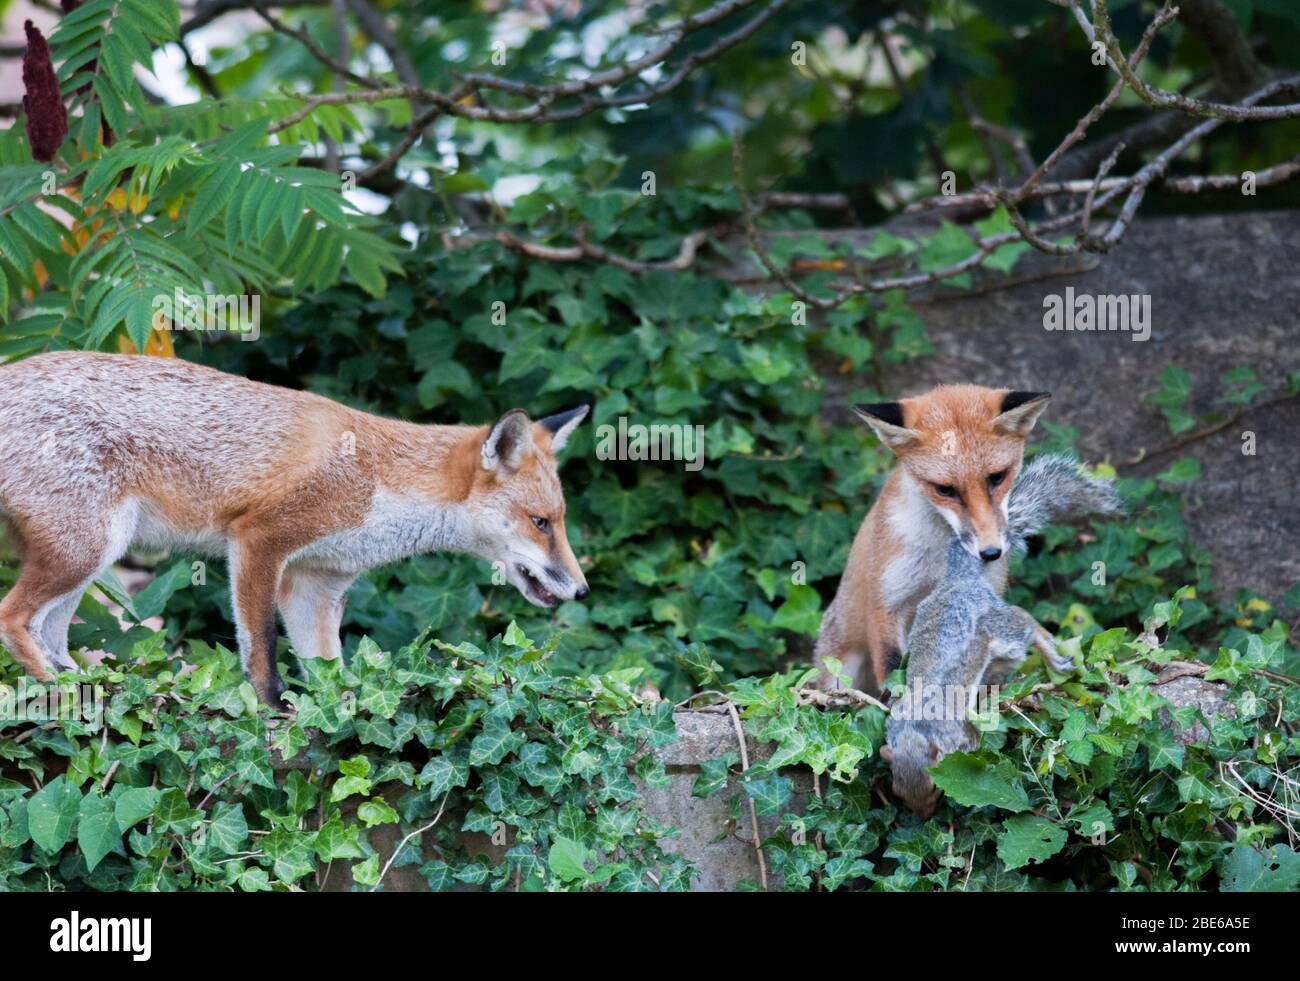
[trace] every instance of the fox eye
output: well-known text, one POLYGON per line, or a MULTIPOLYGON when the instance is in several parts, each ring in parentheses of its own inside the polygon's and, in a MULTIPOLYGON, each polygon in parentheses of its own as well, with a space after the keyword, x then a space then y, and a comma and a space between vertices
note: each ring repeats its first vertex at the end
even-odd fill
POLYGON ((999 486, 1005 479, 1008 471, 1004 470, 989 475, 988 480, 989 484, 993 487, 999 486))
POLYGON ((951 485, 935 484, 934 489, 942 497, 955 499, 959 496, 957 488, 951 485))
POLYGON ((550 528, 550 523, 548 519, 544 517, 534 516, 531 519, 536 528, 544 533, 548 533, 550 528))

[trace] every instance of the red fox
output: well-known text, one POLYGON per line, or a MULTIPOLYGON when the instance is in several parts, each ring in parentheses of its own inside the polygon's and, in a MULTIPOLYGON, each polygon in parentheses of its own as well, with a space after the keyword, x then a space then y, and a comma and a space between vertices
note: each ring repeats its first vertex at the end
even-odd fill
POLYGON ((544 607, 588 596, 588 584, 566 537, 564 499, 554 457, 589 411, 587 405, 533 422, 521 408, 509 411, 491 426, 420 425, 373 416, 312 394, 262 384, 178 360, 62 351, 0 366, 0 520, 7 526, 22 563, 19 580, 0 604, 0 641, 34 679, 49 681, 52 669, 75 669, 68 656, 67 628, 85 589, 132 545, 184 549, 229 559, 239 656, 261 700, 274 706, 284 689, 276 667, 277 609, 298 657, 338 658, 344 593, 366 569, 418 554, 444 550, 472 554, 492 562, 531 603, 544 607))
MULTIPOLYGON (((967 720, 967 709, 975 704, 981 687, 1000 684, 1003 676, 1024 661, 1032 646, 1055 671, 1066 673, 1074 669, 1070 658, 1059 651, 1050 633, 1026 610, 1004 603, 984 579, 985 564, 953 535, 946 549, 944 574, 935 587, 918 605, 907 638, 907 686, 901 693, 896 692, 886 724, 887 744, 879 752, 891 767, 894 793, 922 818, 930 817, 941 793, 928 770, 950 752, 978 747, 977 731, 967 720)), ((1051 454, 1037 456, 1024 468, 1009 495, 1005 530, 1006 550, 1010 555, 1025 549, 1027 539, 1049 524, 1120 512, 1123 503, 1111 484, 1084 472, 1066 456, 1051 454)))
POLYGON ((855 412, 899 459, 855 538, 837 594, 824 615, 814 652, 824 688, 840 684, 823 663, 826 656, 838 659, 853 685, 879 695, 886 675, 898 665, 917 605, 944 574, 946 548, 955 533, 966 550, 983 561, 983 578, 1000 597, 1006 586, 1007 518, 1008 493, 1022 463, 1024 441, 1050 398, 1049 394, 951 384, 902 401, 856 406, 855 412))

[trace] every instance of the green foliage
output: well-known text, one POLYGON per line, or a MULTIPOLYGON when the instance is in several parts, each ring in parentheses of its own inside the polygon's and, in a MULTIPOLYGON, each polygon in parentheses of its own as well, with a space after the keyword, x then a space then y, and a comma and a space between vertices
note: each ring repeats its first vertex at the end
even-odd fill
MULTIPOLYGON (((1042 691, 1042 675, 1017 674, 1002 688, 996 727, 984 732, 977 752, 948 754, 931 772, 945 794, 933 819, 921 821, 882 795, 889 782, 889 769, 872 751, 882 740, 885 713, 872 706, 853 713, 824 711, 800 702, 791 687, 808 679, 791 676, 740 680, 729 691, 757 737, 774 743, 771 757, 750 767, 742 783, 764 814, 781 814, 780 826, 763 842, 772 870, 782 876, 786 890, 824 889, 1021 891, 1030 890, 1293 890, 1300 870, 1294 815, 1287 815, 1288 785, 1300 764, 1300 686, 1276 675, 1293 658, 1284 621, 1242 635, 1237 648, 1222 650, 1217 668, 1205 678, 1224 681, 1232 718, 1204 719, 1195 707, 1172 708, 1153 684, 1162 666, 1192 655, 1173 640, 1155 641, 1178 624, 1189 589, 1154 608, 1140 637, 1123 629, 1093 630, 1078 648, 1083 671, 1042 691), (799 813, 791 808, 795 764, 827 777, 799 813), (1182 730, 1207 723, 1204 738, 1183 744, 1167 728, 1174 723, 1182 730)), ((733 754, 706 768, 696 789, 702 796, 723 791, 725 775, 741 776, 733 754)))
POLYGON ((627 891, 685 888, 692 870, 681 860, 665 855, 658 842, 672 833, 643 814, 635 780, 654 784, 665 776, 649 750, 674 738, 671 704, 641 699, 629 687, 633 672, 562 678, 549 670, 553 646, 538 648, 514 625, 483 648, 419 640, 392 654, 366 642, 350 663, 314 662, 292 694, 297 716, 272 718, 257 704, 231 652, 194 643, 184 670, 158 634, 136 643, 126 669, 98 668, 68 682, 100 688, 102 714, 86 711, 53 725, 14 716, 16 674, 6 671, 7 721, 0 723, 0 891, 44 889, 55 879, 66 888, 152 890, 313 890, 323 885, 332 863, 346 865, 358 889, 383 888, 386 870, 414 864, 435 891, 461 884, 528 891, 579 888, 627 891), (371 836, 391 827, 403 845, 383 866, 371 836), (498 845, 495 863, 484 856, 489 843, 498 845))
MULTIPOLYGON (((728 676, 773 670, 791 641, 815 635, 821 607, 843 565, 853 528, 888 460, 857 428, 828 426, 818 418, 825 387, 815 360, 827 354, 865 368, 874 349, 890 351, 900 330, 915 330, 920 323, 896 296, 858 304, 823 323, 795 324, 789 295, 761 298, 691 272, 634 274, 608 266, 547 265, 525 260, 491 240, 444 249, 429 241, 424 260, 407 265, 407 278, 377 300, 354 288, 334 288, 287 312, 256 344, 209 346, 197 356, 213 365, 268 380, 300 383, 359 407, 425 422, 486 421, 518 405, 536 417, 583 402, 594 403, 592 420, 578 429, 562 460, 571 535, 596 601, 563 605, 554 617, 527 606, 509 590, 492 587, 486 565, 439 555, 375 573, 353 591, 348 622, 386 646, 398 645, 427 626, 448 637, 499 631, 513 617, 531 631, 561 628, 556 667, 567 672, 644 666, 667 694, 686 695, 711 660, 728 676), (683 461, 641 462, 597 458, 598 427, 618 427, 620 420, 704 427, 704 467, 688 470, 683 461)), ((673 235, 715 215, 715 195, 703 188, 627 200, 606 241, 644 259, 676 247, 673 235)), ((592 187, 582 176, 592 158, 577 158, 551 168, 558 176, 546 185, 548 227, 574 221, 592 187)))
MULTIPOLYGON (((893 459, 857 424, 828 425, 823 414, 828 377, 842 373, 864 385, 924 340, 923 324, 899 296, 859 300, 827 316, 797 323, 789 294, 759 296, 692 272, 635 274, 606 265, 544 264, 522 258, 492 240, 446 248, 430 240, 425 261, 408 265, 408 278, 378 300, 352 287, 334 288, 289 311, 254 344, 205 347, 198 356, 215 366, 274 382, 303 385, 361 408, 424 422, 486 421, 522 405, 536 416, 591 401, 593 419, 579 428, 562 461, 570 533, 593 590, 592 599, 545 615, 490 582, 490 569, 474 560, 435 556, 371 574, 354 589, 345 626, 394 647, 428 626, 445 636, 486 636, 515 618, 532 633, 561 629, 556 665, 562 672, 643 666, 668 697, 682 698, 700 684, 777 670, 790 655, 806 657, 857 526, 893 459), (704 427, 704 466, 598 459, 599 426, 618 427, 619 420, 704 427)), ((1191 583, 1203 597, 1212 586, 1206 553, 1189 540, 1176 490, 1185 477, 1177 470, 1163 480, 1122 480, 1129 518, 1098 525, 1091 540, 1080 544, 1069 529, 1053 529, 1014 573, 1012 599, 1053 627, 1078 635, 1094 624, 1132 625, 1176 583, 1191 583)), ((625 204, 607 237, 607 245, 641 260, 675 249, 676 235, 714 218, 717 199, 706 189, 680 189, 625 204)), ((558 230, 579 221, 583 199, 598 188, 588 176, 597 155, 551 164, 541 225, 558 230)), ((1240 612, 1197 599, 1179 628, 1213 651, 1240 612)), ((1071 450, 1075 431, 1044 421, 1043 449, 1071 450)))
MULTIPOLYGON (((297 164, 308 146, 298 140, 319 136, 316 125, 276 126, 277 137, 269 137, 278 103, 270 102, 196 143, 194 120, 213 126, 238 115, 239 106, 196 106, 165 112, 150 108, 133 73, 136 66, 153 69, 152 48, 176 38, 179 22, 175 0, 96 0, 63 17, 49 41, 65 99, 77 116, 71 135, 52 164, 33 163, 21 125, 0 132, 0 212, 12 219, 0 223, 0 318, 6 319, 24 287, 34 294, 27 315, 7 329, 1 355, 19 356, 50 347, 102 348, 118 332, 143 351, 160 316, 170 317, 177 291, 186 296, 266 294, 286 284, 296 291, 325 288, 345 269, 373 296, 385 292, 387 273, 401 273, 397 248, 343 196, 339 176, 297 164)), ((320 126, 338 136, 346 111, 326 106, 320 126)))
MULTIPOLYGON (((333 88, 334 75, 291 39, 269 32, 215 53, 209 76, 224 94, 194 106, 151 105, 134 75, 178 29, 174 1, 92 0, 64 18, 50 40, 74 130, 53 165, 33 164, 20 125, 0 133, 0 318, 0 360, 62 347, 146 346, 160 294, 307 294, 304 303, 270 307, 260 343, 187 348, 184 356, 417 422, 485 421, 516 405, 538 415, 589 400, 595 409, 564 456, 570 534, 588 572, 593 598, 546 615, 497 586, 476 561, 434 555, 368 574, 354 588, 346 619, 348 663, 307 664, 295 718, 269 720, 219 639, 233 637, 223 570, 194 581, 186 557, 169 558, 152 584, 133 597, 110 572, 98 585, 123 613, 83 600, 71 645, 113 654, 120 668, 89 671, 109 692, 105 726, 0 723, 0 884, 8 888, 315 889, 331 862, 348 865, 359 888, 384 887, 379 837, 411 835, 392 867, 416 866, 433 888, 682 889, 691 871, 659 847, 668 834, 641 811, 637 789, 666 779, 648 750, 672 738, 671 702, 703 687, 724 687, 775 754, 746 773, 732 807, 782 819, 764 848, 789 889, 1295 889, 1296 857, 1266 800, 1295 761, 1296 688, 1260 673, 1297 675, 1300 661, 1263 598, 1213 601, 1208 556, 1188 538, 1177 492, 1200 476, 1194 460, 1174 462, 1154 480, 1121 480, 1130 514, 1087 533, 1055 528, 1013 570, 1010 597, 1054 631, 1088 671, 1032 696, 1027 675, 1006 689, 1001 723, 974 753, 949 755, 934 774, 947 796, 935 821, 921 823, 881 797, 883 713, 815 709, 794 693, 857 525, 892 460, 858 426, 828 424, 825 404, 885 396, 891 366, 928 351, 923 323, 900 291, 859 298, 805 320, 790 294, 747 292, 711 274, 721 240, 685 271, 624 269, 673 258, 688 233, 737 221, 727 138, 741 104, 764 109, 745 125, 746 158, 763 186, 845 191, 862 219, 935 191, 941 162, 972 182, 992 173, 955 93, 966 92, 985 119, 1022 128, 1036 153, 1055 143, 1106 86, 1063 13, 1041 3, 789 5, 759 35, 650 107, 511 131, 446 119, 404 162, 428 182, 391 180, 392 205, 382 224, 360 215, 317 154, 327 138, 376 163, 404 140, 411 107, 391 99, 352 108, 306 101, 333 88), (1175 652, 1230 688, 1239 715, 1188 747, 1161 730, 1152 673, 1175 652), (598 459, 596 428, 620 420, 704 427, 704 467, 598 459), (520 257, 493 235, 501 224, 542 245, 569 247, 581 232, 628 263, 551 263, 520 257), (864 70, 854 53, 889 17, 906 40, 907 82, 864 70), (817 773, 822 794, 794 815, 795 767, 817 773), (504 206, 484 193, 523 173, 540 183, 504 206), (461 831, 505 840, 496 862, 467 847, 461 831), (793 42, 809 43, 812 69, 790 72, 793 42), (657 195, 638 189, 646 169, 659 176, 657 195), (668 703, 632 690, 654 682, 668 703), (418 246, 397 245, 404 222, 418 246)), ((879 268, 933 271, 972 253, 972 230, 951 223, 912 238, 883 231, 827 242, 810 214, 761 219, 793 233, 771 240, 776 263, 816 265, 804 288, 828 296, 832 276, 879 268)), ((498 32, 490 10, 412 17, 400 6, 384 9, 425 84, 449 89, 458 71, 487 65, 498 32)), ((618 5, 590 3, 574 17, 525 33, 506 74, 531 82, 574 74, 582 35, 618 5)), ((1172 365, 1150 399, 1177 435, 1218 422, 1260 394, 1249 366, 1227 371, 1213 412, 1193 414, 1190 374, 1172 365)), ((1233 0, 1232 9, 1273 64, 1300 63, 1294 19, 1278 0, 1233 0)), ((1224 129, 1204 155, 1227 173, 1293 154, 1294 130, 1282 125, 1245 141, 1224 129)), ((1157 44, 1143 68, 1158 85, 1211 76, 1203 49, 1184 35, 1157 44)), ((704 765, 692 792, 719 794, 740 766, 734 752, 704 765)), ((984 262, 995 277, 1010 274, 1025 245, 1005 245, 984 262)), ((1076 434, 1046 420, 1040 446, 1068 450, 1076 434)), ((301 13, 311 36, 333 36, 329 10, 301 13)), ((632 33, 614 39, 601 63, 614 65, 639 43, 632 33)), ((1138 4, 1116 10, 1116 29, 1132 44, 1138 4)), ((982 236, 1009 230, 1002 209, 972 226, 982 236)))

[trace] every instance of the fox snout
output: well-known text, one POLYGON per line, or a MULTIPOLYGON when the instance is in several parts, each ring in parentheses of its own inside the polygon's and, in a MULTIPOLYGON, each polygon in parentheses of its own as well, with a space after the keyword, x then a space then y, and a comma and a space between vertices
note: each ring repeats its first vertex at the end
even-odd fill
POLYGON ((1006 550, 1006 541, 1005 528, 999 526, 984 535, 976 534, 972 535, 973 545, 970 550, 985 563, 989 563, 999 560, 1006 550))
POLYGON ((965 549, 986 563, 991 563, 1000 559, 1007 550, 1006 531, 1005 523, 993 519, 984 529, 971 526, 964 529, 961 534, 961 543, 965 549))
POLYGON ((585 599, 590 593, 589 585, 577 564, 576 557, 573 561, 574 573, 569 573, 553 565, 548 565, 546 571, 552 582, 559 586, 561 593, 577 600, 585 599))
POLYGON ((513 583, 527 599, 535 605, 549 608, 564 600, 583 600, 590 594, 589 586, 577 563, 576 557, 570 556, 571 561, 564 564, 574 570, 570 572, 555 561, 546 561, 541 563, 529 561, 515 561, 511 570, 513 583))

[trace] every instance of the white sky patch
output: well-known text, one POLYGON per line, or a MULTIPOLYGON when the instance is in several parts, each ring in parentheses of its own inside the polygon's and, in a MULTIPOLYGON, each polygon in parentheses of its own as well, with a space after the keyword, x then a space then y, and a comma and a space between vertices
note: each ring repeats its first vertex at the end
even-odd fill
POLYGON ((153 53, 153 79, 147 79, 148 87, 170 105, 178 105, 196 103, 201 97, 201 92, 187 81, 187 67, 184 54, 176 43, 169 43, 153 53))
POLYGON ((521 174, 504 177, 497 180, 491 190, 491 195, 494 202, 503 207, 510 207, 516 199, 537 189, 542 179, 539 175, 531 174, 521 174))
POLYGON ((444 44, 441 50, 443 57, 450 61, 459 63, 464 61, 468 57, 469 51, 469 46, 467 42, 461 39, 454 39, 444 44))
MULTIPOLYGON (((589 65, 596 65, 609 50, 613 43, 624 36, 640 17, 627 11, 620 11, 592 21, 584 32, 582 40, 584 59, 589 65)), ((638 46, 638 54, 645 52, 646 48, 644 43, 638 46)))
POLYGON ((398 171, 399 176, 408 183, 423 188, 430 187, 432 182, 428 171, 424 169, 405 168, 399 166, 398 171))
POLYGON ((388 198, 358 186, 354 191, 344 192, 344 196, 348 202, 361 211, 367 214, 376 215, 384 213, 387 209, 390 203, 388 198))

